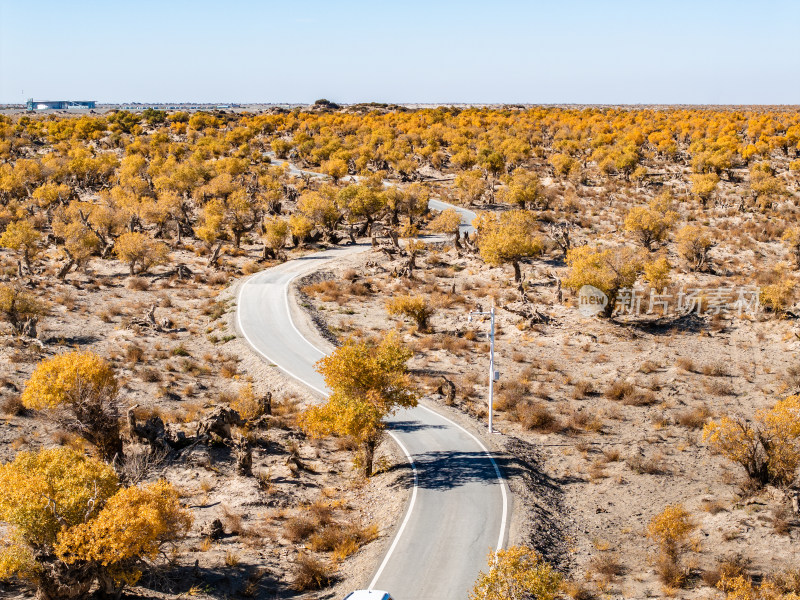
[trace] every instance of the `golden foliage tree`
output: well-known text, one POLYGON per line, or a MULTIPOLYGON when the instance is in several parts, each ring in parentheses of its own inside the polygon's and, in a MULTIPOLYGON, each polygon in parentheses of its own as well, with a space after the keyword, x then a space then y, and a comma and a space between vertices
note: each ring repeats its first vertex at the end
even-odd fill
POLYGON ((123 457, 122 441, 120 435, 117 397, 119 386, 112 367, 108 362, 92 352, 73 351, 55 356, 38 364, 26 385, 20 400, 26 408, 41 410, 62 409, 71 416, 72 426, 86 439, 97 447, 101 455, 107 460, 123 457))
POLYGON ((664 583, 672 586, 681 585, 687 574, 681 564, 681 557, 688 549, 689 535, 698 527, 682 504, 667 506, 661 513, 654 516, 648 524, 647 535, 657 544, 659 551, 656 563, 657 568, 664 583))
POLYGON ((686 225, 677 232, 675 239, 677 243, 677 251, 687 262, 691 271, 702 271, 708 269, 710 265, 709 260, 709 252, 716 244, 710 232, 705 228, 695 225, 686 225))
POLYGON ((577 291, 585 285, 590 285, 602 291, 607 296, 608 301, 603 314, 607 317, 611 316, 616 304, 619 292, 624 288, 631 288, 644 267, 644 263, 639 253, 627 247, 608 248, 590 247, 589 245, 571 249, 567 255, 567 263, 570 268, 569 274, 563 281, 564 286, 577 291))
POLYGON ((542 253, 544 246, 542 238, 537 235, 538 228, 535 216, 531 212, 523 210, 513 210, 495 215, 481 212, 473 223, 477 231, 477 243, 481 257, 487 264, 494 265, 510 264, 514 267, 515 282, 521 281, 520 261, 525 258, 537 256, 542 253))
POLYGON ((28 273, 32 273, 32 262, 39 252, 39 244, 41 237, 40 233, 29 220, 24 219, 9 223, 0 237, 0 247, 8 248, 18 253, 26 267, 28 273))
POLYGON ((110 466, 72 449, 56 448, 19 453, 12 462, 0 465, 0 519, 11 526, 12 530, 0 548, 0 580, 15 577, 29 581, 37 587, 37 596, 45 600, 76 600, 87 597, 91 587, 97 583, 102 594, 118 596, 124 585, 137 582, 146 559, 155 559, 161 545, 182 536, 191 524, 191 515, 179 504, 177 492, 170 484, 160 482, 140 488, 120 489, 117 476, 110 466))
POLYGON ((469 596, 470 600, 526 600, 530 599, 543 600, 554 600, 558 596, 563 577, 534 550, 525 546, 514 546, 509 548, 490 553, 488 557, 488 572, 481 572, 469 596))
POLYGON ((298 209, 305 216, 317 227, 325 233, 326 237, 330 238, 333 234, 334 229, 341 219, 342 215, 333 192, 329 190, 317 192, 309 192, 302 195, 298 201, 298 209))
POLYGON ((704 208, 713 195, 720 181, 719 176, 714 173, 708 173, 706 174, 696 174, 691 176, 690 178, 692 185, 692 193, 696 195, 700 200, 704 208))
POLYGON ((534 173, 526 169, 517 168, 508 180, 507 185, 498 191, 498 199, 509 204, 515 205, 522 209, 535 208, 544 208, 541 201, 547 198, 542 193, 539 177, 534 173))
POLYGON ((670 272, 672 267, 669 261, 666 257, 661 257, 651 262, 645 263, 643 268, 645 281, 656 290, 660 292, 664 290, 670 283, 670 272))
POLYGON ((128 263, 130 275, 147 272, 153 266, 166 263, 169 258, 169 250, 165 244, 152 239, 148 235, 137 232, 126 232, 117 238, 114 248, 115 253, 121 262, 128 263))
POLYGON ((349 341, 318 362, 317 369, 323 376, 331 394, 324 405, 311 407, 302 414, 300 421, 303 428, 308 434, 318 437, 333 434, 351 437, 362 447, 361 460, 365 475, 371 477, 374 453, 385 429, 384 418, 393 414, 400 408, 416 406, 417 396, 408 374, 407 363, 413 353, 403 346, 394 334, 389 334, 378 343, 349 341))
POLYGON ((269 253, 280 258, 285 258, 284 251, 290 232, 290 227, 289 222, 279 217, 267 217, 264 223, 264 233, 263 237, 265 246, 265 257, 269 253))
POLYGON ((100 239, 83 221, 72 221, 66 222, 58 219, 53 221, 53 233, 63 242, 62 249, 66 259, 64 264, 58 272, 58 278, 63 280, 75 264, 80 267, 84 265, 92 255, 100 249, 100 239))
POLYGON ((635 207, 630 210, 625 219, 624 226, 625 230, 634 233, 638 240, 646 250, 651 251, 654 245, 664 242, 669 231, 676 221, 678 216, 676 212, 671 209, 669 196, 665 195, 653 200, 648 207, 635 207))
POLYGON ((133 585, 141 578, 144 559, 155 560, 164 544, 183 537, 191 527, 192 516, 180 503, 178 491, 170 484, 162 480, 145 486, 122 489, 110 498, 94 519, 77 525, 61 533, 55 548, 57 555, 68 565, 78 564, 91 566, 96 573, 101 587, 106 593, 117 592, 127 585, 133 585))
POLYGON ((758 411, 752 421, 740 417, 724 416, 717 420, 706 423, 702 436, 712 449, 720 453, 730 460, 742 466, 751 480, 760 484, 774 483, 788 485, 794 480, 800 460, 800 395, 794 395, 777 402, 772 409, 758 411))
POLYGON ((460 248, 460 234, 461 216, 456 210, 448 208, 442 211, 429 223, 429 227, 432 231, 442 233, 449 234, 454 236, 455 247, 460 248))

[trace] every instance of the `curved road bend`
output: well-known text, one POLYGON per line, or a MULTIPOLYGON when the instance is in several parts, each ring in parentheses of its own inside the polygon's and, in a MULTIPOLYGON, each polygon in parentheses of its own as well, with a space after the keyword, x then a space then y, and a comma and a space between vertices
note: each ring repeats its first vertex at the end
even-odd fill
MULTIPOLYGON (((389 590, 396 600, 465 600, 480 570, 485 568, 489 549, 503 547, 506 535, 509 504, 507 488, 494 461, 479 440, 457 424, 424 406, 400 412, 389 420, 390 434, 409 458, 414 475, 409 505, 390 545, 369 583, 370 588, 389 590)), ((319 394, 328 395, 323 380, 313 365, 325 354, 298 332, 292 320, 289 302, 289 285, 294 278, 319 270, 344 255, 369 249, 368 244, 331 249, 287 262, 254 275, 241 286, 238 300, 237 323, 241 333, 259 354, 319 394)), ((455 206, 461 212, 465 230, 475 214, 455 206)), ((440 203, 430 207, 441 210, 450 206, 440 203)))

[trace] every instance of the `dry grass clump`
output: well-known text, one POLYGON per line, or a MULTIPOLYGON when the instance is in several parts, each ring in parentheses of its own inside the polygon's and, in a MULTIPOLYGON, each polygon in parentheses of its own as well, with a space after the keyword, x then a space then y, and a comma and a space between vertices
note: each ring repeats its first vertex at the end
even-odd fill
POLYGON ((634 385, 628 382, 622 381, 616 381, 605 391, 605 397, 610 400, 620 401, 627 395, 635 393, 636 389, 634 385))
POLYGON ((676 416, 675 421, 682 426, 692 429, 698 429, 702 428, 707 420, 711 416, 711 412, 707 406, 703 405, 703 406, 692 408, 681 412, 676 416))
POLYGON ((132 277, 128 280, 127 285, 128 289, 136 291, 147 291, 150 286, 148 280, 142 277, 132 277))
POLYGON ((612 552, 606 552, 592 558, 589 564, 589 570, 598 575, 604 580, 608 582, 612 581, 617 577, 624 575, 626 570, 618 555, 612 552))
POLYGON ((580 410, 572 410, 568 412, 567 428, 573 432, 587 431, 596 433, 602 431, 604 424, 601 419, 594 411, 580 410))
POLYGON ((513 380, 502 382, 496 395, 494 405, 497 410, 505 411, 509 412, 514 410, 520 403, 524 401, 529 392, 528 387, 520 381, 513 380))
POLYGON ((21 398, 17 393, 6 397, 0 402, 0 409, 5 414, 9 416, 22 416, 25 412, 25 408, 22 403, 21 398))
POLYGON ((294 564, 293 573, 292 588, 297 591, 317 590, 330 586, 334 580, 334 573, 332 567, 325 563, 307 554, 300 554, 297 558, 294 564))
POLYGON ((141 347, 134 343, 128 344, 125 348, 125 358, 127 362, 131 364, 135 364, 140 362, 144 359, 145 353, 141 347))
POLYGON ((656 395, 651 391, 643 391, 638 389, 634 384, 624 381, 616 381, 605 391, 605 397, 611 400, 618 401, 625 405, 634 406, 648 406, 656 403, 656 395))
POLYGON ((688 358, 682 357, 677 359, 675 363, 676 367, 686 372, 696 372, 696 367, 695 362, 688 358))
POLYGON ((572 393, 572 397, 575 399, 582 399, 595 393, 595 388, 591 381, 581 380, 576 382, 575 382, 572 393))
POLYGON ((553 432, 559 429, 560 425, 558 419, 544 403, 533 401, 527 401, 517 404, 514 410, 514 418, 526 429, 546 433, 553 432))
POLYGON ((638 474, 662 475, 666 473, 667 469, 663 458, 659 453, 650 457, 643 456, 637 453, 625 460, 627 466, 633 471, 638 474))
POLYGON ((254 420, 268 413, 268 405, 265 398, 257 398, 250 383, 240 389, 235 399, 229 403, 231 408, 237 412, 243 419, 250 420, 254 420))
POLYGON ((344 300, 343 293, 340 283, 334 280, 328 280, 322 282, 306 285, 301 288, 301 292, 308 296, 317 297, 324 302, 333 302, 340 303, 344 300))
POLYGON ((728 376, 729 372, 727 368, 724 364, 719 362, 707 364, 702 366, 701 370, 702 374, 709 376, 713 376, 717 377, 728 376))
POLYGON ((306 516, 294 516, 286 521, 284 525, 282 535, 288 540, 295 543, 306 539, 319 528, 319 523, 306 516))
POLYGON ((716 587, 722 579, 731 579, 742 576, 746 577, 747 569, 751 563, 741 555, 733 555, 735 556, 724 557, 718 560, 717 564, 713 568, 703 571, 702 576, 703 583, 710 587, 716 587))
POLYGON ((362 546, 376 539, 378 535, 378 528, 374 525, 364 527, 351 523, 343 524, 331 523, 309 538, 309 548, 314 551, 324 551, 333 552, 336 559, 341 560, 352 554, 362 546))
POLYGON ((724 503, 718 500, 709 500, 707 499, 702 501, 702 509, 711 514, 714 515, 727 510, 724 503))

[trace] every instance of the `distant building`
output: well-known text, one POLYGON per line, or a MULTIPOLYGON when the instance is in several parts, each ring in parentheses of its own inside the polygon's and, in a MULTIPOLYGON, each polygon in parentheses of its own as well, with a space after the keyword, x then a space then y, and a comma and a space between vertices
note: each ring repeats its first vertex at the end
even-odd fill
POLYGON ((31 111, 38 110, 58 110, 81 109, 94 109, 96 105, 96 101, 37 101, 30 98, 27 102, 27 110, 31 111))

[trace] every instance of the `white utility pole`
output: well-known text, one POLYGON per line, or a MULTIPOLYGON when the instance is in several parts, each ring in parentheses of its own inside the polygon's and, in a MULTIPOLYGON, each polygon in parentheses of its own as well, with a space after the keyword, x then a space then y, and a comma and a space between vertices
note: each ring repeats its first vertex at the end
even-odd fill
POLYGON ((473 311, 469 313, 469 320, 471 323, 473 315, 490 317, 490 353, 489 376, 488 418, 488 427, 489 433, 493 433, 493 408, 494 382, 499 379, 499 373, 495 371, 494 354, 495 328, 495 308, 493 305, 489 312, 473 311))

